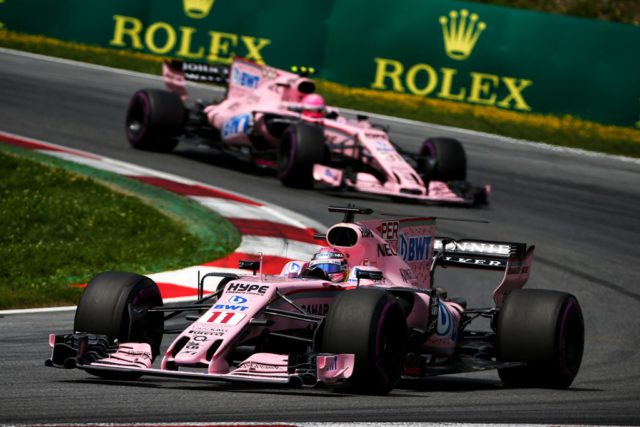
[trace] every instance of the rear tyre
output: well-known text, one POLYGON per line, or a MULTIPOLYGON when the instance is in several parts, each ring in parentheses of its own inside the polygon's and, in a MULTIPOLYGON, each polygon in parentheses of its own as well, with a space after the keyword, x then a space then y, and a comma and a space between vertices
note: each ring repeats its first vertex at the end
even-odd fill
MULTIPOLYGON (((147 343, 151 346, 153 360, 159 354, 164 328, 164 318, 161 312, 149 312, 149 308, 163 305, 161 294, 155 282, 145 276, 122 272, 103 272, 94 277, 89 283, 82 295, 75 314, 74 325, 75 332, 105 335, 112 341, 125 342, 140 342, 147 343)), ((106 378, 119 379, 134 379, 140 375, 118 375, 96 371, 90 372, 106 378)))
POLYGON ((173 150, 178 142, 177 137, 183 132, 185 123, 185 108, 183 102, 177 94, 168 91, 151 89, 137 91, 132 97, 128 109, 126 119, 126 133, 128 141, 134 148, 153 151, 166 152, 173 150))
POLYGON ((519 289, 511 292, 506 299, 498 317, 497 328, 497 356, 500 361, 524 362, 523 366, 499 369, 498 373, 502 381, 508 386, 556 388, 561 389, 569 387, 579 370, 582 358, 584 345, 584 323, 580 305, 574 296, 563 292, 548 290, 525 290, 519 289))
POLYGON ((379 289, 360 289, 341 293, 330 308, 324 322, 320 348, 321 352, 355 354, 355 368, 350 382, 358 392, 378 395, 387 394, 399 381, 405 357, 405 349, 407 337, 407 327, 405 318, 396 300, 391 294, 379 289))
POLYGON ((422 176, 425 181, 433 180, 438 181, 464 181, 466 178, 466 153, 461 143, 455 139, 447 138, 430 138, 424 141, 420 152, 417 170, 422 176))
POLYGON ((285 131, 282 137, 277 164, 278 177, 283 185, 290 187, 311 189, 314 183, 313 172, 314 164, 323 162, 325 157, 326 149, 323 129, 319 126, 310 125, 305 123, 296 123, 289 126, 285 131))

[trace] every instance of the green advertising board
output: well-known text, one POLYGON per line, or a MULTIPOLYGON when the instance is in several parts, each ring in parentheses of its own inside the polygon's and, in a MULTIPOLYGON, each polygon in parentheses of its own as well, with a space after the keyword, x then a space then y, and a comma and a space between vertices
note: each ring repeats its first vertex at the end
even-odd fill
POLYGON ((242 56, 258 62, 268 62, 276 67, 318 62, 324 52, 327 29, 326 17, 330 14, 331 2, 313 2, 309 0, 271 0, 267 2, 258 0, 231 1, 226 0, 51 0, 0 0, 0 22, 9 30, 113 48, 145 52, 165 57, 173 57, 199 61, 230 63, 234 56, 242 56))
POLYGON ((400 0, 393 2, 374 0, 311 1, 307 0, 92 0, 0 0, 0 23, 9 30, 118 49, 124 49, 189 60, 229 63, 235 55, 283 68, 293 65, 310 65, 321 69, 321 78, 350 86, 414 94, 420 96, 479 105, 487 105, 518 112, 567 114, 604 123, 635 127, 640 120, 640 57, 635 50, 640 44, 640 27, 457 1, 400 0))
POLYGON ((566 114, 607 123, 632 126, 638 121, 640 110, 640 55, 634 52, 633 46, 640 46, 640 27, 454 1, 396 1, 389 12, 389 2, 380 0, 335 2, 330 21, 325 62, 329 80, 343 81, 355 86, 409 93, 436 98, 498 107, 515 111, 566 114), (357 12, 360 16, 358 20, 351 19, 357 12))

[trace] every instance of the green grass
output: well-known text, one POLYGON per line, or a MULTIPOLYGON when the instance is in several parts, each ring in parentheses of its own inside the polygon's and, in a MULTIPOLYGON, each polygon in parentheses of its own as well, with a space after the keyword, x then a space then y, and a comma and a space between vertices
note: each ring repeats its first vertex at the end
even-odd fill
POLYGON ((198 264, 218 258, 232 251, 239 243, 239 233, 231 224, 191 200, 111 174, 76 165, 46 156, 13 148, 0 144, 0 303, 0 309, 77 304, 81 289, 70 285, 86 283, 95 273, 107 270, 131 271, 143 274, 198 264), (169 214, 160 213, 156 206, 161 203, 169 214), (64 165, 76 170, 72 172, 60 167, 64 165), (95 174, 95 178, 80 173, 95 174))

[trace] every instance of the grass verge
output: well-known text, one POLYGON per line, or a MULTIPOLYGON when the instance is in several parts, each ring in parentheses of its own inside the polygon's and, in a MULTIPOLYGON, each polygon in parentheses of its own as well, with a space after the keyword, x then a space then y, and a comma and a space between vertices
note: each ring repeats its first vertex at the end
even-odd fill
MULTIPOLYGON (((384 92, 361 88, 352 88, 325 81, 318 81, 318 88, 330 104, 427 122, 477 130, 515 138, 536 141, 606 153, 640 158, 640 129, 605 125, 569 116, 559 116, 530 113, 518 113, 493 107, 477 106, 457 102, 440 100, 399 93, 384 92)), ((45 37, 21 34, 0 29, 0 46, 65 58, 159 75, 161 58, 152 55, 65 42, 45 37)))
POLYGON ((224 219, 193 201, 157 188, 116 175, 0 143, 0 216, 0 309, 77 304, 81 289, 70 285, 87 282, 94 274, 106 270, 122 270, 145 274, 193 265, 219 258, 231 252, 240 242, 239 232, 224 219))

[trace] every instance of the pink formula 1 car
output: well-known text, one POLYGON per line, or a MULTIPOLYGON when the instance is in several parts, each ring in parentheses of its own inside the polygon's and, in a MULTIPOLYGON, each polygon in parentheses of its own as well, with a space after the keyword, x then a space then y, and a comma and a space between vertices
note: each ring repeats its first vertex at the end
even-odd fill
POLYGON ((278 275, 262 275, 260 262, 243 261, 241 267, 253 270, 253 274, 208 273, 199 280, 199 299, 191 305, 164 307, 157 285, 147 277, 129 273, 105 272, 92 279, 82 296, 75 315, 74 333, 49 337, 53 350, 47 366, 78 368, 103 378, 133 380, 145 375, 220 381, 240 381, 270 384, 346 386, 357 392, 385 394, 403 378, 408 379, 497 368, 500 377, 507 385, 564 388, 570 386, 580 367, 584 341, 584 325, 580 306, 573 295, 553 290, 521 289, 529 277, 534 247, 516 243, 436 238, 434 218, 371 219, 356 221, 355 215, 370 214, 371 210, 335 206, 329 210, 345 214, 344 220, 330 228, 321 238, 328 244, 309 260, 289 261, 278 275), (440 266, 463 267, 504 271, 502 280, 493 292, 494 307, 470 308, 463 298, 453 298, 432 283, 434 269, 440 266), (485 330, 470 330, 470 326, 478 317, 491 320, 485 330), (160 345, 163 335, 176 334, 166 349, 160 345), (210 282, 211 293, 205 296, 206 282, 210 282), (159 354, 162 361, 153 364, 159 354))
POLYGON ((149 89, 137 91, 130 102, 126 120, 126 134, 131 145, 136 148, 170 152, 176 145, 179 137, 206 144, 258 166, 275 169, 282 183, 289 187, 312 188, 316 182, 331 187, 359 191, 393 197, 443 203, 474 205, 487 203, 489 187, 474 187, 466 181, 466 158, 464 149, 457 140, 446 138, 429 138, 424 143, 419 154, 405 152, 390 140, 385 129, 373 126, 366 117, 349 119, 339 114, 337 109, 325 106, 322 97, 315 93, 315 84, 303 73, 297 74, 238 59, 229 68, 179 62, 165 63, 163 72, 168 91, 149 89), (185 79, 227 84, 226 97, 218 103, 206 104, 201 101, 187 104, 187 92, 184 85, 185 79))

